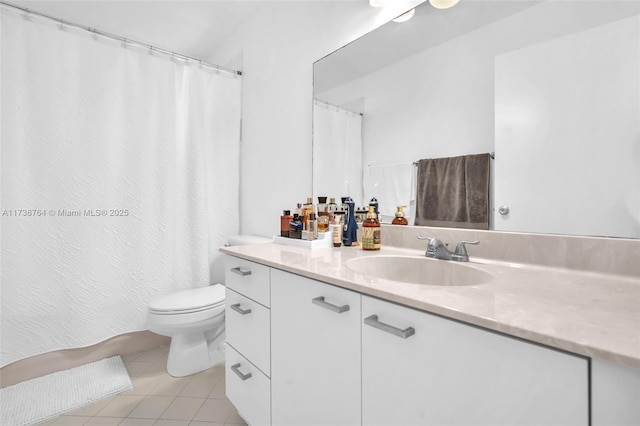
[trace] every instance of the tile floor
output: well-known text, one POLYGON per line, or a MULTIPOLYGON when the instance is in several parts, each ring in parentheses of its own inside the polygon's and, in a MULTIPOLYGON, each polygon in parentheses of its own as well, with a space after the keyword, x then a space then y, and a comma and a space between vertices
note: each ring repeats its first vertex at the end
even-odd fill
POLYGON ((182 378, 173 378, 166 373, 166 361, 168 353, 168 346, 163 346, 154 349, 122 357, 129 372, 133 386, 132 390, 104 400, 38 425, 74 426, 78 425, 125 426, 219 426, 246 425, 225 395, 225 373, 224 366, 219 366, 194 375, 182 378))

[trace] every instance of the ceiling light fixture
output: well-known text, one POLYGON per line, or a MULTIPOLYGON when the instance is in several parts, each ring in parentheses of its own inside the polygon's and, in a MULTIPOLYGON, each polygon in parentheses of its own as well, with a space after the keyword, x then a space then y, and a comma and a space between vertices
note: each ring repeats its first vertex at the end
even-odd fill
POLYGON ((395 22, 400 23, 405 22, 409 20, 414 16, 415 12, 415 8, 414 8, 399 16, 392 20, 395 22))
POLYGON ((369 3, 371 7, 377 7, 375 8, 383 7, 387 6, 390 2, 389 0, 369 0, 369 3))
MULTIPOLYGON (((446 9, 452 7, 457 4, 460 0, 429 0, 429 2, 434 8, 441 9, 446 9)), ((370 0, 371 3, 372 0, 370 0)))

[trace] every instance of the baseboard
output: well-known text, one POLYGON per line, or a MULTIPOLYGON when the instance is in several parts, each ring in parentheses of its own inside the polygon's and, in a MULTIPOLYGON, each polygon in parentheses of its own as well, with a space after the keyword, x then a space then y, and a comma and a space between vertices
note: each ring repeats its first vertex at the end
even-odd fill
POLYGON ((10 364, 0 368, 0 388, 56 372, 64 370, 117 355, 125 355, 142 351, 170 343, 170 337, 158 335, 149 331, 140 331, 117 336, 92 346, 51 352, 27 358, 10 364))

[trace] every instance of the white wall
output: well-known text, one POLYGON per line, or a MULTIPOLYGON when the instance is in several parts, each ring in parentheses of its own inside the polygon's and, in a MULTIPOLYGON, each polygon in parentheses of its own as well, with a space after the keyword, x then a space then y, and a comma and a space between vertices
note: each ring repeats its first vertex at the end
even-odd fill
POLYGON ((401 0, 384 9, 370 8, 367 1, 307 1, 293 2, 275 1, 260 14, 244 25, 209 59, 213 62, 243 69, 243 114, 241 160, 241 233, 269 236, 279 233, 279 217, 284 209, 293 209, 296 203, 305 201, 312 191, 312 134, 313 62, 418 4, 424 0, 401 0))

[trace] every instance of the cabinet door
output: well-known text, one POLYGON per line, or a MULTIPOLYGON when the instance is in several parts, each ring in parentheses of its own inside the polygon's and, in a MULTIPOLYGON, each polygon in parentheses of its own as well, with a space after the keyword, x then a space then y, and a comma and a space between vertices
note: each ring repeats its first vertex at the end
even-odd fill
POLYGON ((239 414, 252 426, 268 426, 271 424, 270 395, 270 380, 256 367, 232 347, 227 345, 225 356, 226 392, 228 398, 236 408, 239 414))
POLYGON ((272 273, 271 288, 272 363, 271 370, 272 396, 272 423, 279 426, 288 425, 302 426, 309 425, 361 425, 360 322, 360 295, 347 290, 274 269, 272 273))
POLYGON ((270 311, 262 305, 228 288, 226 288, 226 305, 225 314, 227 343, 258 367, 265 375, 270 376, 270 311))
POLYGON ((243 259, 227 256, 225 264, 226 269, 225 274, 225 283, 227 287, 269 308, 270 298, 270 268, 264 265, 243 259))
POLYGON ((362 296, 362 373, 363 425, 572 425, 588 425, 588 361, 584 358, 575 356, 376 299, 362 296))
POLYGON ((593 358, 592 363, 592 425, 597 426, 609 426, 640 425, 640 369, 616 364, 609 361, 593 358))

